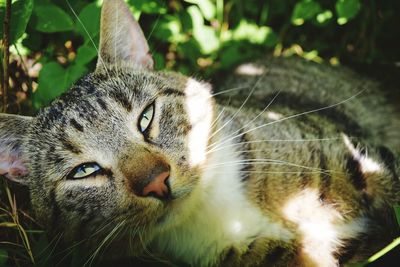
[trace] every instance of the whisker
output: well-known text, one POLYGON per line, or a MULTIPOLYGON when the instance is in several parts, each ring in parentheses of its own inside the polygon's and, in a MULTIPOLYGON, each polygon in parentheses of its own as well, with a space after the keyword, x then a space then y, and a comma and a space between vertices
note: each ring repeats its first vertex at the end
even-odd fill
MULTIPOLYGON (((119 30, 117 26, 118 24, 119 26, 119 10, 120 9, 116 8, 116 22, 118 23, 114 23, 114 30, 115 36, 119 36, 119 30)), ((117 38, 114 37, 114 62, 117 62, 117 38)), ((117 73, 119 77, 120 73, 119 75, 119 69, 117 66, 117 73)))
POLYGON ((270 148, 266 149, 256 149, 242 150, 238 150, 231 153, 233 154, 240 154, 252 152, 260 152, 269 151, 273 149, 274 148, 270 148))
POLYGON ((223 112, 225 109, 225 108, 224 106, 217 116, 213 121, 211 124, 210 128, 212 129, 214 126, 218 121, 218 120, 223 113, 223 112))
MULTIPOLYGON (((52 246, 51 250, 46 256, 46 257, 43 262, 40 262, 45 265, 46 265, 46 264, 56 249, 57 246, 61 239, 62 235, 63 234, 60 234, 54 245, 55 246, 52 246)), ((49 244, 47 248, 46 249, 51 245, 49 244)))
POLYGON ((210 153, 222 150, 222 149, 231 147, 240 146, 245 144, 249 144, 265 142, 295 142, 299 143, 306 142, 316 142, 325 141, 342 140, 342 138, 340 137, 331 137, 329 138, 323 138, 303 139, 271 139, 255 140, 240 142, 227 145, 217 148, 213 148, 205 153, 206 155, 210 153))
POLYGON ((101 250, 109 240, 112 240, 113 235, 124 225, 126 221, 124 220, 120 222, 107 234, 107 235, 100 243, 99 245, 93 253, 83 265, 84 266, 89 265, 87 266, 91 266, 94 260, 101 250))
POLYGON ((283 165, 293 167, 295 167, 308 170, 312 170, 322 172, 329 172, 342 173, 344 172, 335 171, 307 166, 294 163, 282 160, 266 159, 245 159, 243 160, 231 161, 219 163, 203 166, 203 168, 209 170, 213 168, 226 165, 229 166, 253 165, 261 164, 278 165, 283 165))
MULTIPOLYGON (((312 171, 262 171, 244 170, 240 170, 237 172, 243 173, 247 173, 264 174, 294 174, 298 175, 300 173, 310 174, 314 173, 317 174, 324 173, 328 173, 330 172, 312 171)), ((215 172, 215 174, 226 174, 226 172, 215 172)))
POLYGON ((36 257, 40 257, 42 254, 46 252, 49 247, 53 245, 53 242, 55 242, 55 243, 52 250, 52 252, 57 245, 61 238, 63 234, 64 233, 58 233, 60 234, 56 234, 52 240, 48 243, 46 247, 41 250, 41 251, 36 254, 36 257))
POLYGON ((247 86, 243 86, 241 87, 237 87, 221 91, 218 92, 211 95, 211 97, 214 97, 221 94, 227 93, 232 91, 236 91, 244 89, 246 89, 249 87, 247 86))
POLYGON ((129 239, 128 238, 129 242, 129 245, 130 251, 134 251, 134 247, 132 243, 132 237, 134 237, 134 231, 133 233, 134 228, 132 227, 130 227, 129 230, 129 237, 128 235, 129 239))
POLYGON ((114 222, 113 220, 109 220, 99 226, 99 229, 98 229, 88 237, 83 239, 82 239, 61 251, 58 252, 54 255, 61 255, 65 253, 65 254, 58 262, 55 266, 57 266, 62 263, 64 259, 65 259, 74 252, 74 249, 86 241, 103 232, 110 224, 114 222))
MULTIPOLYGON (((278 96, 280 93, 280 91, 278 91, 274 97, 272 99, 260 113, 258 114, 250 121, 237 130, 225 137, 228 138, 236 134, 241 131, 241 130, 246 128, 246 127, 252 123, 266 111, 275 100, 278 96)), ((210 144, 211 147, 215 145, 216 144, 210 144)))
MULTIPOLYGON (((150 251, 148 250, 146 245, 145 244, 143 240, 142 234, 139 231, 139 239, 143 247, 145 254, 158 263, 162 263, 171 266, 178 267, 178 266, 170 262, 165 259, 159 257, 155 255, 150 251)), ((143 260, 145 260, 144 258, 143 260)))
MULTIPOLYGON (((146 40, 149 41, 151 37, 158 25, 161 17, 161 13, 159 13, 156 19, 156 21, 149 34, 147 38, 146 36, 146 40)), ((157 49, 160 45, 162 43, 158 42, 153 48, 152 50, 150 47, 150 54, 152 55, 157 49)), ((167 4, 166 3, 168 2, 164 1, 163 4, 164 8, 167 4)))
POLYGON ((261 128, 268 126, 291 119, 299 117, 305 115, 310 114, 335 107, 345 103, 353 99, 366 90, 364 89, 362 90, 356 94, 344 100, 334 104, 320 108, 315 109, 299 113, 289 116, 270 122, 263 124, 248 130, 237 135, 226 139, 222 141, 221 142, 220 144, 215 147, 217 147, 236 138, 240 137, 250 132, 252 132, 261 128))
POLYGON ((124 227, 125 221, 122 226, 122 227, 118 227, 120 228, 114 233, 116 234, 111 235, 109 239, 105 242, 104 243, 104 244, 101 250, 102 250, 102 254, 98 254, 100 257, 100 259, 106 250, 110 245, 117 237, 121 232, 123 232, 123 225, 124 227))
POLYGON ((103 60, 100 53, 98 48, 95 43, 93 39, 88 31, 86 27, 80 19, 78 15, 77 15, 75 11, 72 7, 69 1, 70 0, 65 0, 68 6, 74 15, 83 28, 93 46, 97 52, 99 61, 100 61, 104 68, 109 78, 110 76, 107 66, 103 60))
POLYGON ((260 76, 260 77, 253 86, 252 89, 244 101, 241 105, 236 111, 230 119, 222 125, 222 126, 209 136, 209 140, 210 139, 216 134, 227 126, 239 113, 250 98, 253 93, 255 90, 258 84, 264 76, 260 76))

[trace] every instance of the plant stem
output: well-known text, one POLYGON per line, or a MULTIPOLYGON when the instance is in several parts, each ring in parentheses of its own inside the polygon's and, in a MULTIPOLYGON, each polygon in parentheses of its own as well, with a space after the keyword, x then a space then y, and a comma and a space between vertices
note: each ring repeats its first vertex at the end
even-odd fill
POLYGON ((7 95, 9 84, 9 55, 10 57, 9 50, 10 32, 11 10, 11 0, 6 0, 6 12, 3 23, 3 47, 4 51, 3 64, 3 71, 4 71, 2 91, 3 112, 6 112, 7 108, 7 95))
POLYGON ((369 263, 373 262, 387 253, 391 250, 395 248, 396 246, 400 245, 400 237, 399 237, 395 239, 394 239, 391 243, 381 250, 372 256, 368 259, 368 263, 369 263))

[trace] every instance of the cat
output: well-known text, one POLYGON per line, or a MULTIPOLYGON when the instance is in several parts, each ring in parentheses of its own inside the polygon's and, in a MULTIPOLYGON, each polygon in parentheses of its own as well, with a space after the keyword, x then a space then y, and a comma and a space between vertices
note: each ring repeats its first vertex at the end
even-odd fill
POLYGON ((398 159, 400 127, 395 112, 378 90, 375 84, 355 76, 351 72, 292 59, 269 58, 241 66, 213 96, 210 84, 173 72, 153 70, 154 63, 142 31, 122 0, 105 0, 102 7, 99 55, 96 71, 75 82, 72 88, 33 117, 5 114, 0 114, 0 174, 13 181, 28 186, 35 218, 48 227, 50 235, 62 234, 64 244, 81 244, 90 257, 100 256, 99 250, 106 249, 105 259, 134 258, 148 255, 178 265, 205 266, 322 266, 331 267, 363 260, 399 235, 392 205, 400 201, 398 159))

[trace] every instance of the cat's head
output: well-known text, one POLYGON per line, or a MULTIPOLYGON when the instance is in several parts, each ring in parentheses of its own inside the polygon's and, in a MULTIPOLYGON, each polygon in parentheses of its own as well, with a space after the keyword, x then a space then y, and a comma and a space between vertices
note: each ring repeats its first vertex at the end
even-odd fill
POLYGON ((27 185, 30 191, 32 204, 38 220, 43 222, 56 233, 62 233, 66 239, 96 239, 115 231, 137 245, 159 228, 165 227, 179 217, 181 203, 195 195, 208 142, 213 116, 213 102, 208 85, 176 73, 159 72, 153 71, 153 61, 144 35, 122 0, 105 0, 102 11, 99 56, 96 71, 79 80, 71 89, 34 117, 28 117, 0 114, 0 174, 10 179, 27 185))

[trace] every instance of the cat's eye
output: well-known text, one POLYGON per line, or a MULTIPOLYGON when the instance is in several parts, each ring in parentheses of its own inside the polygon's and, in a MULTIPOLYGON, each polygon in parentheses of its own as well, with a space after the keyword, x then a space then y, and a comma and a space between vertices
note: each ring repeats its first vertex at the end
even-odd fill
POLYGON ((97 164, 95 163, 85 163, 76 167, 72 170, 68 176, 69 179, 81 179, 96 175, 97 174, 103 169, 97 164))
POLYGON ((141 132, 141 133, 145 133, 148 129, 151 124, 152 121, 154 116, 155 105, 154 102, 153 103, 146 107, 142 113, 139 118, 138 127, 141 132))

